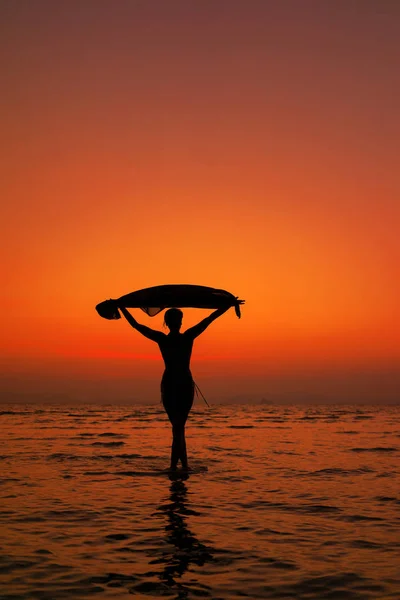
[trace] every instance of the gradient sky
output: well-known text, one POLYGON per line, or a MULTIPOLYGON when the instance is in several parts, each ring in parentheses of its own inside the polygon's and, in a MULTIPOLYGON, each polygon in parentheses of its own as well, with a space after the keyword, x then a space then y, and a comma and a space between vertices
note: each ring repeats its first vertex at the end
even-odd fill
MULTIPOLYGON (((0 364, 0 400, 55 398, 88 401, 156 401, 162 366, 156 346, 131 329, 126 322, 106 322, 93 309, 99 301, 145 287, 167 283, 191 283, 221 287, 247 300, 240 322, 231 310, 196 342, 192 366, 195 378, 210 401, 257 397, 285 400, 392 401, 399 399, 400 323, 398 312, 400 240, 399 125, 400 4, 389 0, 301 0, 117 0, 19 0, 3 0, 0 5, 2 73, 1 111, 3 148, 0 164, 2 187, 2 271, 0 364)), ((163 319, 135 311, 137 319, 159 329, 163 319)), ((208 313, 187 309, 183 325, 189 326, 208 313)))

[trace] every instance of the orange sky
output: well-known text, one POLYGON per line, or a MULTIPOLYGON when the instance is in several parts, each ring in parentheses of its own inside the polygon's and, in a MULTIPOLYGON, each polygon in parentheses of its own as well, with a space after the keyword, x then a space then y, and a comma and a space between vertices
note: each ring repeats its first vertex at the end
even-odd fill
MULTIPOLYGON (((1 400, 51 396, 61 391, 74 400, 155 400, 162 367, 156 347, 121 322, 106 322, 93 311, 96 302, 141 288, 166 283, 191 283, 221 287, 247 300, 239 322, 232 311, 211 327, 195 347, 192 373, 213 400, 255 395, 290 400, 309 398, 395 400, 399 392, 400 332, 398 313, 400 184, 398 175, 400 86, 398 76, 400 7, 392 2, 335 3, 242 1, 194 2, 97 1, 58 3, 36 0, 29 3, 3 2, 0 9, 2 55, 5 66, 1 114, 4 145, 1 158, 3 283, 0 352, 1 400)), ((161 328, 162 316, 151 319, 137 310, 136 317, 151 327, 161 328)), ((184 323, 192 324, 207 314, 187 309, 184 323)))

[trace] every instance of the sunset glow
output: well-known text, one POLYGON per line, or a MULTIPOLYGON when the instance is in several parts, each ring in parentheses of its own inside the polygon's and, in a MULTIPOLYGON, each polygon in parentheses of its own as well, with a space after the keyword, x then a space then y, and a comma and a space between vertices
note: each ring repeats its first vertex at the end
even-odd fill
MULTIPOLYGON (((130 329, 125 321, 107 322, 93 310, 98 302, 149 286, 171 283, 190 283, 222 288, 246 300, 240 322, 232 310, 197 340, 193 356, 193 375, 215 401, 250 395, 287 401, 307 398, 394 401, 398 398, 400 357, 399 282, 399 149, 398 6, 394 3, 378 14, 369 5, 244 2, 191 3, 181 2, 55 3, 44 0, 23 4, 7 2, 1 9, 2 44, 6 59, 3 102, 2 201, 2 273, 1 400, 65 393, 71 400, 156 401, 162 365, 156 346, 130 329)), ((137 310, 134 317, 151 327, 162 329, 162 315, 152 318, 137 310)), ((184 328, 195 323, 207 313, 189 308, 184 315, 184 328)))

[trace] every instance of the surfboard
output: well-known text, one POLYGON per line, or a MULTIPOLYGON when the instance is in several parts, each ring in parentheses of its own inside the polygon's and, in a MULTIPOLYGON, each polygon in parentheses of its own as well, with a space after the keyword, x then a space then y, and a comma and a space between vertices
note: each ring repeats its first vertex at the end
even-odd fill
MULTIPOLYGON (((229 292, 224 290, 210 287, 188 284, 172 284, 166 285, 156 286, 135 291, 118 298, 118 303, 128 308, 139 308, 150 316, 154 316, 165 309, 174 307, 179 308, 193 308, 216 309, 232 305, 235 309, 236 314, 240 319, 240 305, 244 302, 229 292)), ((101 317, 111 320, 121 318, 114 300, 106 300, 96 305, 96 310, 101 317)))

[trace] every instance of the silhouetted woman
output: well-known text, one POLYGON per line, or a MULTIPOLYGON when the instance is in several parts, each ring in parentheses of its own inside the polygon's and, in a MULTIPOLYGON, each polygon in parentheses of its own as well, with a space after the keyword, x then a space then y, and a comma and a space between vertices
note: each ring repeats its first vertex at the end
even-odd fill
POLYGON ((210 315, 194 326, 182 333, 180 331, 183 315, 181 309, 173 308, 166 311, 164 319, 165 324, 170 330, 169 334, 154 330, 137 322, 126 308, 116 304, 131 326, 143 335, 158 344, 165 364, 165 370, 162 378, 161 387, 162 402, 171 423, 173 436, 171 455, 171 469, 175 470, 180 459, 184 469, 188 469, 185 435, 185 424, 193 403, 195 386, 190 369, 190 361, 194 339, 202 333, 216 319, 227 311, 229 307, 217 309, 210 315))

